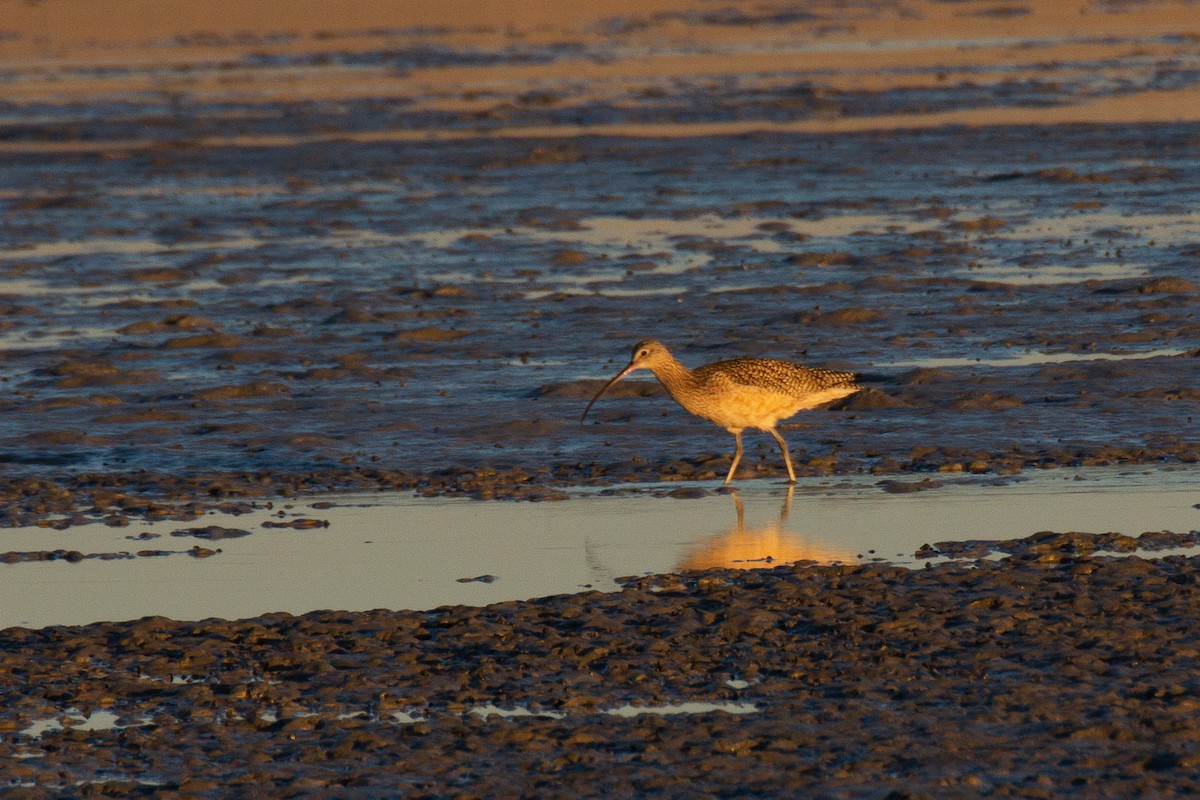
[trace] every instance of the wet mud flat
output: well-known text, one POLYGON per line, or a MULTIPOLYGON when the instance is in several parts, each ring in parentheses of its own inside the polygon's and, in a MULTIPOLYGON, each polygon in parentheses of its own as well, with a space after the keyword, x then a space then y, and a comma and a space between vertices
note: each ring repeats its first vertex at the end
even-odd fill
MULTIPOLYGON (((545 500, 561 485, 661 479, 720 479, 733 449, 728 435, 680 412, 647 381, 620 386, 581 430, 577 417, 600 380, 623 365, 630 344, 649 335, 666 341, 688 366, 745 354, 868 372, 870 391, 785 426, 801 473, 1010 472, 1037 466, 1197 461, 1195 419, 1200 188, 1189 102, 1162 103, 1162 92, 1196 93, 1197 56, 1186 6, 1086 5, 1066 25, 1051 3, 1020 3, 1004 15, 932 2, 909 14, 890 6, 819 5, 809 14, 713 14, 682 5, 636 14, 620 4, 579 29, 556 17, 544 25, 315 28, 302 16, 281 16, 278 29, 197 33, 229 21, 205 18, 174 36, 107 32, 46 57, 32 32, 0 38, 8 96, 0 109, 0 462, 6 509, 89 508, 117 492, 154 503, 364 488, 545 500), (1108 108, 1110 100, 1176 110, 1166 121, 1108 108)), ((749 437, 746 475, 783 475, 769 437, 749 437)), ((15 16, 49 24, 36 7, 15 16)))
MULTIPOLYGON (((680 412, 648 382, 632 382, 601 403, 583 429, 577 417, 601 379, 623 365, 630 343, 650 334, 669 342, 688 365, 739 355, 782 357, 869 373, 868 391, 828 412, 811 413, 785 426, 802 472, 1013 471, 1035 466, 1196 461, 1194 355, 1200 351, 1199 290, 1193 279, 1200 225, 1192 212, 1196 171, 1172 166, 1148 178, 1116 174, 1103 183, 1083 177, 1133 148, 1139 161, 1176 164, 1195 136, 1190 127, 1064 129, 1029 153, 1033 129, 810 139, 768 136, 671 144, 593 140, 572 144, 569 163, 511 171, 483 169, 485 160, 530 154, 538 145, 497 142, 425 152, 347 147, 336 159, 338 169, 407 160, 412 170, 447 162, 506 193, 571 176, 594 186, 541 198, 555 213, 525 206, 468 212, 447 174, 426 176, 448 192, 439 199, 407 203, 403 215, 353 215, 352 225, 401 228, 361 244, 352 233, 281 242, 329 218, 317 197, 271 217, 272 236, 245 247, 230 239, 246 221, 234 202, 204 224, 232 229, 184 246, 154 242, 151 252, 40 256, 36 245, 9 251, 3 412, 0 459, 19 494, 188 487, 216 495, 275 494, 298 487, 396 488, 535 498, 546 485, 669 478, 720 479, 733 447, 728 435, 680 412), (599 213, 637 221, 654 208, 649 245, 609 245, 599 213), (790 194, 807 173, 839 174, 867 149, 876 163, 801 199, 790 194), (420 244, 471 212, 494 218, 486 226, 452 230, 449 243, 420 244), (783 180, 775 162, 793 157, 809 165, 783 180), (1071 209, 1083 194, 1107 207, 1103 213, 1071 209), (920 185, 892 179, 897 168, 923 174, 920 185), (732 185, 717 180, 732 160, 742 165, 732 185), (752 186, 762 209, 745 206, 746 186, 752 186), (1004 212, 976 210, 981 196, 1004 212), (1066 163, 1080 178, 1055 178, 1066 163)), ((183 150, 170 162, 187 173, 211 176, 218 162, 242 161, 241 171, 306 169, 317 193, 332 192, 316 149, 297 154, 183 150)), ((747 475, 783 474, 768 437, 750 437, 747 475)), ((152 182, 134 160, 92 164, 104 182, 152 182)), ((27 187, 46 181, 27 166, 4 173, 27 187)))
POLYGON ((650 796, 958 797, 971 795, 1041 797, 1179 796, 1197 791, 1196 661, 1199 645, 1197 559, 1091 556, 1113 543, 1077 534, 1035 537, 1007 544, 1010 558, 911 570, 886 565, 830 566, 800 564, 767 570, 719 570, 634 579, 618 594, 587 593, 476 608, 448 607, 428 612, 332 612, 182 623, 160 618, 88 626, 5 630, 1 652, 6 703, 0 714, 0 769, 9 797, 135 796, 224 797, 298 796, 515 797, 550 792, 605 798, 633 792, 650 796))

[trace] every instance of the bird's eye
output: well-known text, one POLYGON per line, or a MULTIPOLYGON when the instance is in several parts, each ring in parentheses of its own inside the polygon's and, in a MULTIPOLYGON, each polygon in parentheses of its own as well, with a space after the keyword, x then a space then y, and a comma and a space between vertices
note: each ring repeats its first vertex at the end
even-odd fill
POLYGON ((638 356, 639 358, 643 357, 648 356, 649 352, 648 350, 643 349, 643 350, 639 352, 638 356))

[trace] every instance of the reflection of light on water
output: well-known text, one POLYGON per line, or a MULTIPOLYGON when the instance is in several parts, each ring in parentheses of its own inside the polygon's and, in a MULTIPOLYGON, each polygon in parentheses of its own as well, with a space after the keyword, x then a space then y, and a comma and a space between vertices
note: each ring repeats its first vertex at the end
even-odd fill
POLYGON ((668 296, 685 294, 690 290, 686 287, 662 287, 658 288, 636 289, 615 289, 611 288, 599 289, 594 293, 601 296, 614 297, 657 296, 668 296))
POLYGON ((84 715, 74 709, 70 709, 59 716, 33 721, 28 727, 20 731, 19 735, 37 738, 48 732, 61 730, 69 726, 72 730, 93 731, 115 730, 150 724, 150 718, 144 717, 132 722, 121 724, 119 715, 105 710, 97 710, 88 715, 84 715))
POLYGON ((760 711, 753 703, 723 702, 719 703, 707 702, 687 702, 685 703, 651 706, 634 706, 629 704, 602 711, 606 714, 628 718, 646 714, 664 715, 710 713, 718 711, 736 715, 754 713, 760 711))
POLYGON ((560 712, 550 711, 534 711, 524 707, 516 707, 508 709, 501 708, 492 703, 484 706, 478 706, 470 709, 469 713, 485 719, 492 716, 508 719, 520 717, 542 717, 556 719, 563 719, 566 715, 560 712))
POLYGON ((592 296, 617 298, 626 297, 676 296, 685 294, 690 290, 684 287, 662 287, 658 288, 632 289, 596 289, 589 291, 576 289, 542 290, 526 292, 522 295, 527 299, 534 300, 552 296, 592 296))
MULTIPOLYGON (((1102 231, 1115 230, 1153 240, 1159 245, 1187 243, 1200 238, 1200 213, 1193 212, 1177 214, 1123 214, 1100 212, 1074 214, 1057 218, 1041 217, 1028 223, 1016 225, 996 232, 994 237, 1023 240, 1040 239, 1048 237, 1084 240, 1108 241, 1102 231)), ((1122 240, 1114 240, 1114 245, 1119 247, 1122 240)))
POLYGON ((1143 360, 1151 358, 1179 356, 1189 351, 1181 348, 1162 348, 1153 350, 1134 352, 1099 352, 1079 353, 1065 352, 1051 353, 1032 351, 1000 357, 932 357, 921 359, 887 362, 875 362, 872 366, 904 368, 929 367, 935 368, 948 367, 981 366, 1000 367, 1097 361, 1143 360))
MULTIPOLYGON (((484 237, 508 242, 596 249, 597 257, 615 252, 631 257, 642 256, 654 262, 654 268, 642 271, 647 274, 679 274, 711 263, 712 255, 677 249, 681 242, 691 239, 718 239, 723 243, 765 254, 787 253, 791 245, 771 238, 774 233, 798 234, 811 239, 834 239, 865 232, 904 232, 926 227, 925 223, 905 220, 895 216, 875 214, 833 215, 819 219, 803 219, 788 217, 722 217, 712 213, 688 218, 594 216, 579 218, 569 231, 526 226, 503 228, 450 228, 409 234, 408 238, 430 249, 447 250, 473 247, 471 237, 484 237)), ((573 269, 554 270, 556 279, 570 282, 573 269)))
MULTIPOLYGON (((47 733, 69 729, 84 731, 108 731, 150 725, 153 719, 149 716, 142 716, 132 721, 122 723, 119 715, 102 709, 85 716, 74 709, 69 709, 58 716, 35 720, 17 734, 35 740, 47 733)), ((650 705, 635 705, 627 703, 620 706, 579 711, 574 716, 598 714, 627 718, 649 715, 705 714, 719 712, 736 715, 756 713, 760 710, 754 703, 727 701, 688 701, 677 703, 650 705)), ((568 713, 551 710, 535 710, 522 706, 506 708, 490 703, 470 708, 464 716, 473 716, 485 720, 494 717, 506 720, 528 718, 565 719, 568 713)), ((430 722, 430 717, 418 712, 401 710, 380 718, 363 710, 332 715, 332 719, 343 720, 361 719, 374 722, 381 721, 404 725, 430 722)), ((280 718, 272 709, 260 709, 255 716, 258 721, 270 724, 278 722, 280 718)), ((309 718, 324 716, 318 712, 298 711, 290 714, 286 718, 309 718)), ((17 756, 28 758, 42 757, 43 753, 34 750, 17 756)))
POLYGON ((70 329, 30 332, 19 332, 13 331, 0 333, 0 349, 9 350, 35 350, 51 347, 56 347, 69 342, 77 342, 81 340, 91 340, 116 336, 115 332, 110 328, 90 327, 79 327, 70 329))
POLYGON ((815 561, 821 563, 854 562, 855 554, 827 543, 809 540, 802 534, 784 529, 794 495, 794 487, 789 486, 777 522, 747 530, 745 524, 745 506, 736 489, 731 495, 736 511, 737 523, 727 530, 692 544, 687 554, 675 567, 679 570, 689 570, 727 567, 748 569, 800 561, 815 561))
POLYGON ((137 239, 98 238, 85 240, 39 243, 27 246, 0 250, 0 260, 40 258, 55 258, 101 254, 147 255, 178 251, 196 251, 220 249, 240 249, 253 248, 278 243, 266 240, 242 239, 166 244, 155 240, 137 239))
MULTIPOLYGON (((555 267, 544 272, 558 284, 579 284, 602 280, 620 281, 625 279, 627 270, 610 258, 614 250, 624 257, 640 257, 653 262, 653 268, 638 270, 642 274, 678 274, 707 265, 713 259, 708 254, 675 250, 675 242, 664 235, 657 239, 636 241, 587 229, 564 231, 521 226, 501 229, 464 228, 446 229, 411 234, 408 238, 430 249, 452 251, 461 248, 469 249, 475 246, 468 237, 484 236, 517 246, 559 246, 564 248, 591 247, 597 250, 595 262, 581 266, 555 267)), ((479 279, 467 273, 453 273, 467 280, 479 279)))
MULTIPOLYGON (((1033 471, 996 486, 994 477, 947 479, 941 488, 897 494, 883 491, 876 475, 800 479, 787 526, 777 522, 785 492, 775 481, 739 481, 739 494, 747 506, 742 540, 767 547, 740 549, 725 545, 739 536, 730 498, 718 495, 672 500, 651 495, 645 484, 605 489, 623 494, 610 496, 579 488, 560 503, 482 503, 471 500, 414 498, 410 493, 333 495, 334 507, 299 507, 288 513, 328 520, 331 526, 302 534, 262 534, 260 526, 276 512, 261 506, 241 515, 205 514, 209 523, 253 530, 255 535, 221 541, 222 553, 198 562, 186 556, 40 561, 0 566, 0 627, 75 624, 163 615, 176 619, 241 618, 269 612, 305 613, 317 609, 429 608, 457 604, 481 605, 591 589, 618 590, 617 576, 670 573, 688 565, 767 567, 797 559, 840 560, 883 558, 910 565, 918 548, 936 542, 1019 538, 1041 530, 1141 533, 1147 530, 1190 531, 1200 526, 1196 471, 1111 469, 1033 471), (457 578, 487 574, 499 576, 493 583, 458 583, 457 578)), ((185 525, 171 520, 115 528, 102 524, 106 512, 79 515, 95 522, 61 531, 34 526, 5 530, 5 549, 14 552, 68 548, 87 553, 130 553, 142 546, 128 536, 167 536, 185 525)))
POLYGON ((1096 280, 1106 281, 1147 277, 1149 272, 1145 264, 1110 264, 1085 265, 1074 267, 1061 264, 1035 267, 1010 265, 996 265, 970 268, 959 274, 971 279, 1018 285, 1049 285, 1079 283, 1096 280))
POLYGON ((631 218, 611 216, 586 217, 578 221, 584 230, 573 232, 573 237, 583 243, 599 245, 652 246, 658 247, 669 246, 672 239, 697 237, 742 238, 764 236, 758 225, 765 223, 787 223, 791 220, 772 219, 753 217, 724 218, 710 213, 686 219, 660 218, 631 218))
POLYGON ((779 253, 789 248, 769 237, 774 232, 799 234, 813 238, 839 238, 867 231, 902 231, 924 226, 895 216, 875 214, 855 214, 833 215, 817 219, 804 219, 788 217, 740 217, 727 218, 706 214, 687 219, 660 218, 588 217, 578 221, 586 230, 570 232, 570 238, 582 243, 605 247, 628 246, 662 249, 673 247, 679 240, 696 237, 719 238, 732 244, 742 244, 763 253, 779 253), (778 232, 762 226, 776 226, 778 232))
POLYGON ((276 247, 311 247, 316 248, 332 246, 378 247, 403 245, 413 237, 369 231, 338 231, 326 236, 304 236, 273 238, 245 236, 200 241, 162 242, 151 239, 123 238, 98 238, 57 242, 44 242, 19 247, 0 249, 0 260, 20 260, 105 254, 150 255, 177 252, 232 251, 276 247))
POLYGON ((501 362, 508 366, 523 368, 531 368, 538 369, 546 367, 561 366, 571 362, 563 360, 539 358, 528 358, 524 359, 513 359, 501 362))
POLYGON ((66 296, 86 294, 104 290, 97 287, 67 286, 59 287, 51 286, 43 281, 28 279, 18 279, 14 280, 0 280, 0 296, 24 297, 62 295, 66 296))
MULTIPOLYGON (((622 282, 626 277, 626 268, 612 258, 614 252, 625 258, 640 258, 654 264, 638 271, 642 274, 676 275, 708 266, 714 259, 710 253, 679 248, 680 243, 694 238, 713 239, 761 254, 787 252, 790 244, 771 238, 776 233, 793 233, 813 239, 842 237, 867 231, 889 232, 915 229, 919 224, 891 216, 871 214, 834 215, 819 219, 758 217, 724 217, 709 213, 686 219, 600 216, 577 219, 577 229, 557 230, 528 226, 505 228, 450 228, 397 235, 367 230, 338 231, 327 235, 268 238, 244 234, 202 241, 162 242, 154 239, 101 237, 71 241, 45 242, 0 250, 0 261, 107 255, 147 256, 184 252, 243 251, 274 247, 384 249, 418 244, 429 249, 448 251, 476 247, 470 237, 485 237, 515 244, 587 248, 595 251, 595 262, 584 266, 546 269, 544 278, 555 286, 588 284, 597 281, 622 282)), ((40 281, 19 280, 0 282, 0 291, 25 296, 51 294, 84 295, 80 287, 51 287, 40 281)), ((432 279, 459 282, 528 283, 528 278, 487 277, 454 270, 427 276, 432 279)), ((180 289, 196 291, 220 288, 216 281, 171 281, 180 289)), ((258 282, 263 286, 316 281, 309 278, 290 278, 258 282)), ((90 286, 86 294, 92 298, 112 291, 90 286)), ((600 293, 621 297, 624 289, 606 289, 600 293)), ((672 293, 657 289, 637 294, 672 293)))
MULTIPOLYGON (((698 714, 721 712, 737 715, 755 713, 759 711, 755 704, 743 702, 716 702, 695 701, 658 705, 637 705, 627 704, 613 708, 601 709, 590 713, 598 713, 626 718, 631 718, 647 714, 655 715, 698 714)), ((539 717, 555 719, 563 719, 568 715, 561 712, 545 710, 535 711, 525 707, 501 708, 493 704, 471 708, 468 713, 486 719, 492 716, 508 719, 526 717, 539 717)))
POLYGON ((792 226, 795 231, 813 238, 839 238, 862 233, 890 233, 911 232, 929 227, 927 222, 907 220, 898 216, 875 214, 849 214, 845 215, 834 215, 815 220, 794 220, 792 226))
POLYGON ((483 276, 477 273, 472 273, 464 271, 444 271, 427 273, 423 276, 427 279, 438 283, 458 285, 475 283, 521 285, 529 284, 530 279, 526 277, 483 276))
MULTIPOLYGON (((117 284, 110 283, 103 286, 53 286, 43 281, 31 279, 0 280, 0 297, 21 298, 54 297, 66 298, 83 307, 97 307, 116 302, 129 301, 154 302, 155 296, 147 290, 144 282, 117 284)), ((335 278, 316 276, 303 275, 275 278, 269 277, 241 284, 264 288, 299 285, 322 285, 334 282, 335 278)), ((162 282, 176 292, 195 293, 227 289, 220 281, 207 279, 162 282)))

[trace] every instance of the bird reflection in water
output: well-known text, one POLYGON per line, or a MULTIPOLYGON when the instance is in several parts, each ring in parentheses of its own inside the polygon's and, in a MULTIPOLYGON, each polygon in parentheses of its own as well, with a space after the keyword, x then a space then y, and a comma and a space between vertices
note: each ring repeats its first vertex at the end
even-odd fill
POLYGON ((794 487, 789 486, 777 522, 747 530, 745 526, 745 506, 738 492, 730 492, 736 511, 737 521, 734 527, 696 543, 677 566, 678 571, 722 567, 745 569, 763 568, 800 561, 812 561, 824 564, 837 562, 854 564, 857 560, 856 554, 829 544, 815 541, 803 534, 785 529, 794 493, 794 487))

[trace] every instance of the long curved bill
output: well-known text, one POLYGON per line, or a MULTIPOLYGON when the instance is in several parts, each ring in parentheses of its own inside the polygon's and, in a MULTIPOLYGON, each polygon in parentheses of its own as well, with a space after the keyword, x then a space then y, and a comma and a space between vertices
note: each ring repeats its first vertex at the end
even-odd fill
POLYGON ((588 404, 583 413, 580 420, 581 424, 585 421, 587 415, 594 403, 612 386, 632 372, 637 368, 636 362, 632 362, 604 385, 588 404))

